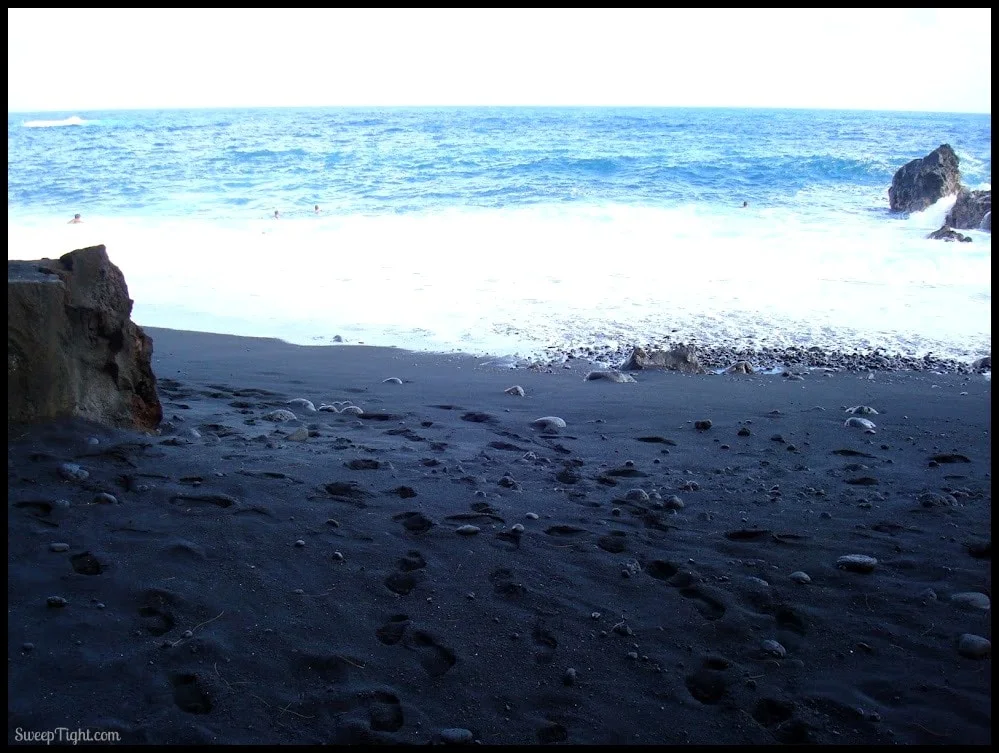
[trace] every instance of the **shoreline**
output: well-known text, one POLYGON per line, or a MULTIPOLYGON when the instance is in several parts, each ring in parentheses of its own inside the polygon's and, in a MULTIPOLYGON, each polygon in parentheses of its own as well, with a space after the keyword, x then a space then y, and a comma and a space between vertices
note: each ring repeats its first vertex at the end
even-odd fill
POLYGON ((645 370, 630 384, 583 380, 587 367, 501 370, 467 354, 421 353, 392 348, 295 346, 276 340, 147 328, 165 419, 156 435, 108 429, 73 420, 20 428, 8 441, 8 736, 63 727, 115 732, 120 742, 146 744, 481 742, 485 744, 991 744, 991 380, 982 375, 922 371, 808 372, 795 381, 766 374, 699 376, 645 370), (846 424, 851 406, 874 407, 872 433, 846 424))

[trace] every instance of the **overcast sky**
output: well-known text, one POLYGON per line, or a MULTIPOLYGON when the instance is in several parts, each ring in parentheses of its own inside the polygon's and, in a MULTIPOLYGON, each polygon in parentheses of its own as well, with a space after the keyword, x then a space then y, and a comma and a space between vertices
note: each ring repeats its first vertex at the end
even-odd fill
POLYGON ((8 9, 8 112, 53 111, 71 114, 88 110, 241 106, 408 105, 640 105, 879 109, 991 113, 991 9, 669 10, 541 10, 519 9, 448 10, 154 9, 105 10, 75 9, 8 9))

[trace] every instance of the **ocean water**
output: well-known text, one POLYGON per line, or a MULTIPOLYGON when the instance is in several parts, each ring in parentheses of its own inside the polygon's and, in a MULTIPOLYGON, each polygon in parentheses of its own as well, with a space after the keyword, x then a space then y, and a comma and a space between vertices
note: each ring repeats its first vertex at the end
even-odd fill
POLYGON ((576 347, 661 343, 668 339, 725 347, 806 346, 971 360, 991 352, 991 234, 969 230, 973 243, 930 242, 924 236, 941 225, 952 198, 909 217, 888 213, 887 190, 897 168, 947 142, 958 152, 966 186, 991 187, 991 119, 989 115, 723 109, 564 108, 331 108, 23 113, 8 114, 8 259, 51 257, 101 242, 125 275, 140 325, 270 337, 308 346, 342 342, 529 358, 576 347), (66 223, 77 212, 83 223, 66 223))

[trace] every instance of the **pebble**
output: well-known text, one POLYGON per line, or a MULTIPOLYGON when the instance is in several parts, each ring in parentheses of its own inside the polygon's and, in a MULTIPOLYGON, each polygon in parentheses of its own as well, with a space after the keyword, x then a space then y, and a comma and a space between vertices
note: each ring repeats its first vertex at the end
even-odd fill
POLYGON ((504 393, 508 395, 519 396, 521 397, 525 395, 524 389, 519 385, 514 385, 504 390, 504 393))
POLYGON ((708 419, 698 420, 694 421, 694 428, 700 431, 704 431, 710 429, 713 425, 712 421, 708 419))
POLYGON ((625 499, 633 501, 644 502, 648 502, 650 498, 649 494, 644 490, 639 488, 628 490, 625 495, 625 499))
POLYGON ((743 437, 750 436, 752 432, 748 427, 743 427, 738 430, 737 435, 743 437))
POLYGON ((563 678, 563 682, 566 686, 570 686, 574 685, 577 677, 577 671, 573 668, 568 668, 565 672, 563 678))
POLYGON ((676 495, 672 495, 663 500, 663 505, 666 509, 677 510, 684 509, 685 506, 683 501, 676 495))
POLYGON ((878 411, 869 406, 863 405, 858 405, 846 409, 847 413, 859 415, 878 415, 878 411))
POLYGON ((342 562, 345 560, 344 555, 339 551, 334 551, 332 556, 335 561, 342 562))
POLYGON ((989 657, 991 653, 991 645, 990 641, 980 636, 966 633, 960 636, 957 647, 958 653, 967 658, 976 659, 983 659, 989 657))
POLYGON ((808 584, 812 581, 809 575, 803 571, 796 571, 790 574, 789 578, 793 581, 800 584, 808 584))
POLYGON ((539 515, 537 513, 529 512, 524 516, 528 519, 534 520, 538 520, 539 519, 539 515))
POLYGON ((78 465, 71 463, 62 463, 58 469, 58 474, 64 479, 72 481, 82 481, 89 478, 90 473, 78 465))
POLYGON ((95 495, 93 499, 93 503, 98 504, 116 504, 119 502, 115 496, 108 493, 101 492, 95 495))
POLYGON ((390 377, 383 380, 382 381, 383 384, 395 384, 399 385, 403 384, 402 378, 394 377, 390 377))
POLYGON ((303 408, 306 412, 318 412, 313 402, 307 399, 301 398, 295 398, 288 401, 286 405, 291 405, 303 408))
POLYGON ((627 658, 631 659, 632 660, 637 661, 639 657, 638 653, 634 651, 632 651, 627 653, 627 658))
POLYGON ((363 415, 364 413, 363 409, 358 406, 352 405, 347 405, 340 409, 340 414, 359 415, 363 415))
POLYGON ((29 642, 26 642, 22 644, 22 650, 25 652, 31 652, 34 648, 35 647, 33 643, 29 642))
POLYGON ((517 523, 513 525, 512 524, 511 530, 515 532, 520 533, 524 532, 525 528, 523 524, 517 523))
POLYGON ((479 533, 481 529, 477 526, 467 524, 461 526, 456 529, 456 533, 461 535, 468 536, 474 535, 479 533))
POLYGON ((864 418, 859 418, 855 416, 852 416, 844 422, 844 426, 848 427, 861 428, 868 430, 872 430, 876 428, 876 424, 869 420, 864 418))
POLYGON ((854 554, 841 556, 837 560, 836 565, 838 568, 854 572, 864 573, 868 573, 872 572, 878 563, 877 559, 866 555, 854 554))
POLYGON ((767 653, 783 659, 786 655, 786 650, 784 646, 775 640, 768 639, 762 641, 761 646, 762 650, 767 653))
POLYGON ((60 596, 51 596, 47 598, 47 606, 51 608, 60 608, 65 607, 68 603, 66 599, 60 596))
POLYGON ((962 592, 951 595, 950 600, 955 603, 968 606, 982 610, 989 610, 991 605, 989 596, 985 594, 976 592, 962 592))
POLYGON ((51 543, 49 549, 53 552, 67 552, 70 548, 69 544, 65 543, 51 543))
POLYGON ((284 409, 277 409, 266 414, 261 418, 273 422, 284 422, 297 420, 297 416, 291 411, 284 409))
POLYGON ((531 425, 544 430, 565 429, 567 425, 563 418, 556 416, 545 416, 534 420, 531 425))
POLYGON ((442 743, 449 744, 468 744, 473 742, 473 734, 470 730, 463 728, 447 728, 440 731, 439 736, 442 743))
POLYGON ((602 614, 598 611, 593 611, 590 615, 592 619, 596 620, 600 619, 601 615, 602 614))

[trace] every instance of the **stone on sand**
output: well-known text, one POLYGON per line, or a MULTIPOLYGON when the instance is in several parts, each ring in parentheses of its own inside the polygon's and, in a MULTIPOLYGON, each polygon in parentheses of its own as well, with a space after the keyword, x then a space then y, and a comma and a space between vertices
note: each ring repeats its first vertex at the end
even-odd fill
POLYGON ((559 429, 564 429, 567 425, 563 418, 556 416, 544 416, 532 421, 532 425, 537 428, 548 431, 559 429))

